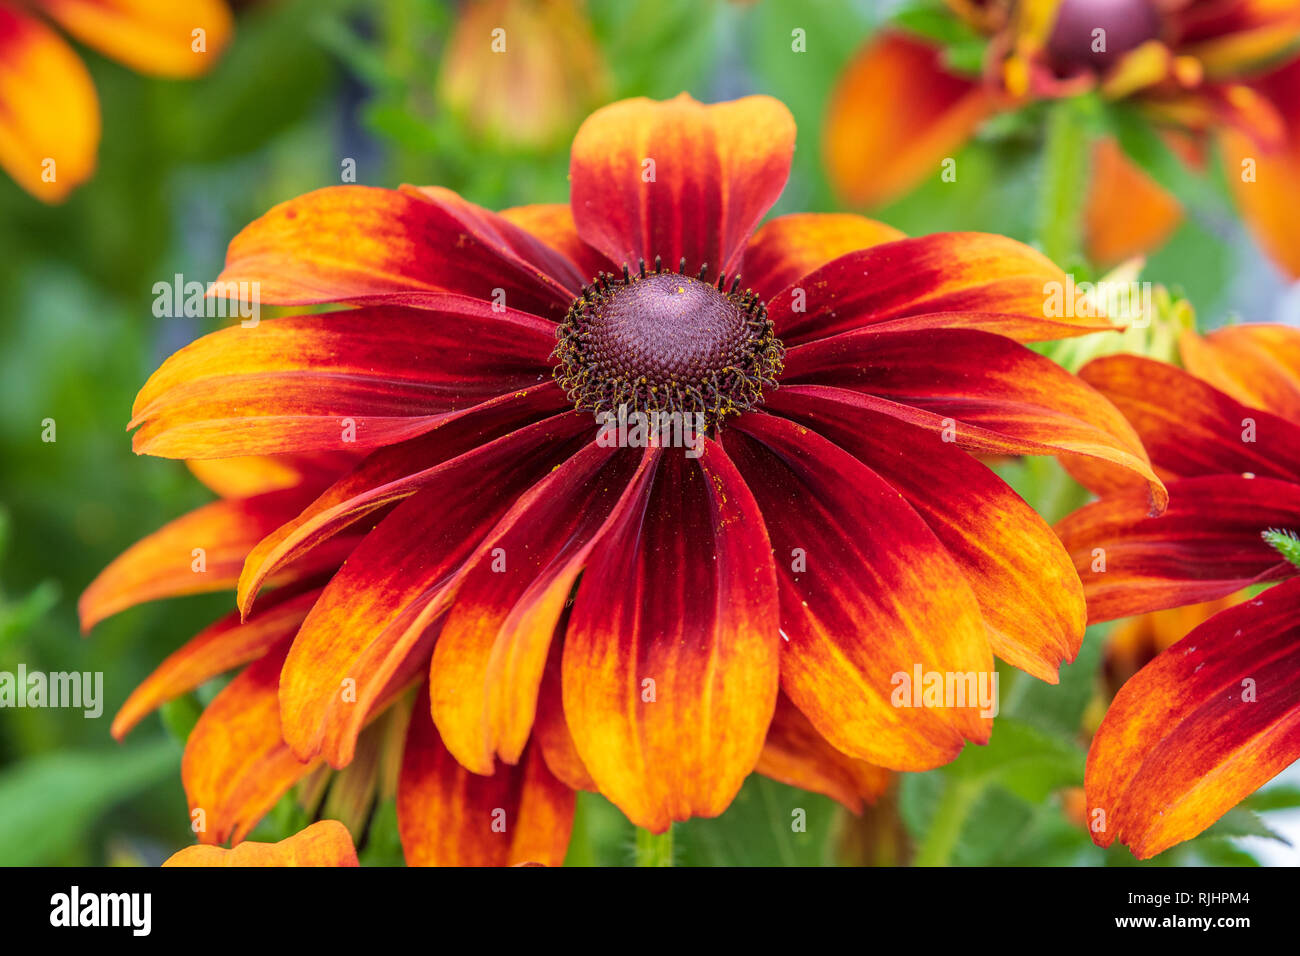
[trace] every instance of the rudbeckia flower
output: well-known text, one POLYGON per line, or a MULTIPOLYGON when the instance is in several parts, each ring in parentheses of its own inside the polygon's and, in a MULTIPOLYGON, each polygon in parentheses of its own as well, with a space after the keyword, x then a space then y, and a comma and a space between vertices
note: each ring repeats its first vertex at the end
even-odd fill
POLYGON ((859 216, 789 214, 759 225, 787 180, 796 129, 783 104, 763 96, 706 106, 684 95, 667 102, 615 102, 586 119, 571 148, 571 203, 488 211, 443 188, 329 187, 280 204, 233 239, 220 282, 257 283, 262 303, 349 307, 216 331, 170 357, 142 388, 133 412, 136 452, 186 460, 347 452, 365 457, 249 552, 237 584, 239 611, 256 622, 264 584, 346 536, 358 538, 287 644, 258 660, 208 710, 199 724, 213 745, 186 765, 208 779, 251 781, 264 797, 228 803, 241 834, 306 767, 350 764, 361 729, 407 687, 420 683, 396 801, 408 863, 464 859, 463 842, 488 826, 487 807, 502 809, 514 844, 489 860, 555 862, 567 834, 574 789, 598 789, 640 827, 660 833, 676 820, 720 814, 753 769, 859 804, 884 785, 882 769, 919 770, 949 762, 967 741, 987 741, 992 718, 973 700, 898 703, 899 675, 985 675, 997 656, 1049 682, 1080 646, 1085 612, 1078 576, 1050 526, 971 454, 1043 454, 1092 459, 1141 476, 1157 511, 1165 493, 1130 425, 1104 397, 1021 342, 1088 333, 1098 322, 1044 318, 1044 289, 1065 276, 1038 252, 997 235, 945 234, 913 239, 859 216), (253 775, 245 765, 252 723, 275 766, 253 775), (668 424, 655 438, 621 422, 651 412, 668 424))
POLYGON ((90 177, 94 169, 100 133, 99 104, 89 72, 74 51, 52 27, 56 23, 76 39, 140 72, 166 77, 190 77, 208 70, 230 38, 230 12, 222 0, 0 0, 0 164, 23 189, 46 202, 57 203, 90 177))
POLYGON ((1090 620, 1097 621, 1221 599, 1241 589, 1285 581, 1210 617, 1141 670, 1119 691, 1096 734, 1088 758, 1086 785, 1093 840, 1104 847, 1118 839, 1143 859, 1194 836, 1300 756, 1300 581, 1295 580, 1300 553, 1293 536, 1300 528, 1300 331, 1278 325, 1245 325, 1182 338, 1183 368, 1121 354, 1092 361, 1079 375, 1110 398, 1135 425, 1169 491, 1169 508, 1161 518, 1146 518, 1142 492, 1084 467, 1079 475, 1104 496, 1065 519, 1057 528, 1074 558, 1087 594, 1090 620))
MULTIPOLYGON (((828 173, 843 197, 860 205, 873 205, 895 198, 938 169, 989 117, 1031 102, 1096 90, 1110 100, 1129 100, 1177 154, 1194 167, 1203 167, 1206 141, 1217 136, 1223 148, 1227 173, 1242 212, 1267 252, 1293 277, 1300 275, 1294 219, 1282 211, 1295 207, 1300 155, 1300 61, 1294 58, 1300 38, 1300 4, 1265 0, 948 0, 956 32, 985 38, 982 74, 957 71, 938 42, 890 28, 871 41, 847 68, 834 93, 827 118, 825 150, 828 173)), ((1108 266, 1161 245, 1182 218, 1180 203, 1126 156, 1114 138, 1102 137, 1093 143, 1091 179, 1084 216, 1085 240, 1091 259, 1108 266)))
POLYGON ((285 839, 273 844, 244 842, 231 849, 203 845, 188 847, 174 854, 163 863, 163 867, 356 867, 360 866, 351 835, 341 823, 331 820, 322 820, 285 839))

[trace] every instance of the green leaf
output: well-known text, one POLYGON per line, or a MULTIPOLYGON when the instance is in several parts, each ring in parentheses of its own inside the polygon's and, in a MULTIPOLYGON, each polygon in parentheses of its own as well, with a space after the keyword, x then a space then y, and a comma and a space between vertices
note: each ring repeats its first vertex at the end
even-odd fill
POLYGON ((31 758, 0 773, 0 866, 56 865, 64 854, 85 840, 92 827, 112 806, 178 771, 179 750, 170 740, 158 740, 149 745, 99 752, 61 753, 31 758))
POLYGON ((1300 807, 1300 785, 1288 784, 1283 784, 1266 788, 1248 797, 1241 803, 1240 807, 1257 812, 1264 812, 1276 810, 1292 809, 1300 807))

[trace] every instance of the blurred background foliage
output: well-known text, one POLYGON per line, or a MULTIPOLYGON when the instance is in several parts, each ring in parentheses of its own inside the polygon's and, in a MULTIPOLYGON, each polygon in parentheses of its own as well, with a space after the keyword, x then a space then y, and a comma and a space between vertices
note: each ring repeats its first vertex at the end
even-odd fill
MULTIPOLYGON (((104 127, 97 175, 62 207, 46 208, 0 177, 0 671, 103 671, 105 712, 97 721, 74 710, 0 710, 0 864, 156 863, 192 839, 178 771, 182 740, 216 686, 174 703, 116 746, 107 725, 129 692, 164 656, 231 606, 225 594, 154 603, 115 616, 84 639, 77 629, 75 598, 96 573, 131 542, 209 497, 180 463, 133 456, 124 428, 135 392, 166 355, 217 325, 217 320, 153 317, 154 282, 216 277, 230 237, 273 204, 338 181, 349 158, 360 183, 391 187, 403 182, 444 185, 489 208, 567 200, 568 142, 591 107, 626 96, 670 97, 684 90, 707 102, 762 91, 784 100, 800 131, 791 181, 775 212, 838 209, 820 166, 821 115, 836 74, 896 3, 867 0, 589 0, 586 21, 530 22, 509 38, 521 57, 535 36, 552 62, 528 84, 486 58, 494 4, 420 0, 275 0, 239 4, 235 41, 213 73, 190 83, 147 79, 83 50, 100 96, 104 127), (806 53, 791 50, 794 29, 806 31, 806 53), (41 441, 46 419, 54 419, 57 441, 41 441)), ((677 862, 709 864, 941 863, 1129 865, 1128 851, 1095 849, 1082 829, 1078 795, 1105 634, 1095 628, 1056 688, 1003 668, 1003 708, 988 748, 970 748, 948 769, 903 777, 896 792, 856 819, 826 799, 754 777, 723 818, 676 827, 677 862)), ((990 126, 958 155, 958 182, 932 181, 875 215, 913 234, 975 228, 1042 243, 1040 197, 1057 171, 1043 158, 1043 117, 1032 110, 990 126)), ((1296 299, 1231 218, 1212 179, 1180 184, 1193 215, 1144 273, 1191 298, 1206 328, 1240 315, 1254 321, 1285 321, 1296 299)), ((1150 865, 1288 859, 1270 821, 1300 803, 1297 787, 1282 780, 1228 815, 1206 836, 1163 855, 1150 865)), ((582 794, 570 862, 622 864, 630 861, 636 834, 618 812, 599 797, 582 794)), ((392 796, 382 787, 355 797, 352 813, 374 812, 360 839, 363 863, 400 863, 392 796)), ((1051 462, 1007 463, 1007 479, 1054 520, 1073 495, 1051 462)), ((301 802, 286 798, 253 835, 278 840, 309 820, 301 802)))

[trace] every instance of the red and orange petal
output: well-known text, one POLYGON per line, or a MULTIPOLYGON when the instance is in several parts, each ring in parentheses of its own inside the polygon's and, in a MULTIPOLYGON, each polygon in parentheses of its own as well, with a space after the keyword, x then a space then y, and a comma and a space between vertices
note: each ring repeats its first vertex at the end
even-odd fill
POLYGON ((206 845, 188 847, 172 855, 162 866, 182 867, 358 867, 359 863, 355 847, 346 826, 334 820, 322 820, 285 839, 273 844, 244 842, 231 849, 206 845))
POLYGON ((192 77, 208 71, 217 61, 230 39, 233 25, 230 11, 224 0, 35 0, 35 7, 55 21, 79 41, 140 72, 167 77, 192 77))
POLYGON ((1182 221, 1182 210, 1177 200, 1126 157, 1118 143, 1113 138, 1104 138, 1094 143, 1089 185, 1084 214, 1084 239, 1089 259, 1100 266, 1111 266, 1159 247, 1166 241, 1182 221))
POLYGON ((1275 324, 1253 324, 1225 327, 1201 336, 1188 330, 1179 340, 1182 362, 1189 372, 1245 405, 1264 410, 1300 425, 1300 329, 1275 324))
POLYGON ((676 820, 722 814, 758 760, 776 702, 780 645, 776 577, 763 513, 746 483, 721 447, 705 438, 705 453, 697 460, 648 448, 653 480, 632 506, 622 509, 593 550, 580 583, 566 633, 562 663, 563 708, 578 755, 599 789, 639 826, 660 833, 676 820))
POLYGON ((1122 620, 1107 637, 1105 655, 1105 671, 1112 698, 1122 685, 1154 658, 1218 613, 1247 599, 1251 593, 1248 589, 1222 598, 1202 603, 1185 605, 1139 615, 1122 620))
POLYGON ((684 93, 671 101, 657 102, 642 98, 619 101, 594 112, 582 125, 573 142, 570 167, 571 205, 578 232, 584 241, 617 264, 652 263, 657 255, 674 267, 683 256, 692 273, 706 263, 715 272, 735 273, 745 242, 786 185, 794 147, 795 123, 785 105, 767 96, 753 96, 726 103, 702 105, 684 93))
POLYGON ((48 25, 27 13, 6 5, 0 6, 0 166, 26 191, 47 202, 59 202, 93 173, 100 134, 98 99, 89 73, 73 49, 48 25))
POLYGON ((937 175, 942 161, 952 156, 997 108, 997 99, 982 80, 957 76, 943 67, 941 50, 922 41, 899 33, 885 32, 870 43, 851 62, 834 90, 825 122, 823 146, 828 175, 839 194, 854 205, 869 206, 881 204, 909 190, 928 175, 937 175))
POLYGON ((781 688, 833 746, 851 756, 898 771, 928 769, 951 761, 967 740, 986 742, 992 723, 973 706, 910 710, 895 705, 896 675, 921 671, 992 672, 993 660, 976 599, 959 567, 930 529, 893 488, 851 455, 804 427, 770 414, 743 415, 723 436, 723 446, 750 488, 766 522, 780 588, 781 688))
POLYGON ((575 802, 574 792, 553 775, 535 744, 523 755, 518 766, 499 764, 489 776, 469 773, 444 746, 430 716, 427 692, 421 691, 412 714, 397 795, 399 831, 407 864, 418 866, 497 866, 533 863, 554 866, 562 865, 568 847, 575 802))
POLYGON ((565 256, 504 218, 438 188, 390 190, 361 186, 337 186, 318 190, 280 204, 241 231, 230 244, 220 283, 257 283, 261 303, 281 305, 336 303, 437 307, 462 305, 463 298, 555 319, 561 319, 585 278, 565 256))
POLYGON ((989 644, 997 656, 1045 681, 1056 683, 1060 664, 1073 660, 1083 637, 1086 615, 1082 588, 1070 557, 1049 525, 1003 482, 976 459, 946 447, 942 436, 856 402, 854 394, 831 389, 792 386, 774 393, 767 407, 807 426, 856 457, 903 495, 944 545, 975 592, 989 644))
POLYGON ((1117 695, 1094 738, 1088 758, 1086 784, 1090 828, 1095 842, 1106 847, 1117 839, 1143 860, 1202 832, 1221 815, 1300 757, 1300 581, 1289 581, 1211 618, 1140 671, 1117 695))

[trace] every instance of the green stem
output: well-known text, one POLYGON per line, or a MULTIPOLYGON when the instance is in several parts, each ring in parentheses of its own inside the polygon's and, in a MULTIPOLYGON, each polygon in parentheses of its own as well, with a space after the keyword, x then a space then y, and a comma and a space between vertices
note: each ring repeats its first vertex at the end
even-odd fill
POLYGON ((671 827, 662 834, 657 835, 639 827, 636 831, 635 865, 639 867, 673 867, 673 833, 671 827))
POLYGON ((1089 166, 1089 123, 1082 110, 1072 100, 1062 100, 1051 109, 1047 121, 1039 211, 1038 233, 1043 252, 1053 261, 1066 269, 1081 252, 1082 218, 1089 166))
POLYGON ((949 780, 922 844, 919 847, 912 863, 916 866, 950 866, 953 854, 968 816, 984 787, 976 780, 949 780))

